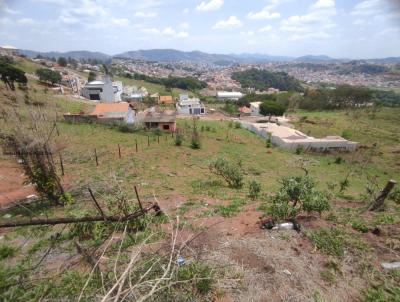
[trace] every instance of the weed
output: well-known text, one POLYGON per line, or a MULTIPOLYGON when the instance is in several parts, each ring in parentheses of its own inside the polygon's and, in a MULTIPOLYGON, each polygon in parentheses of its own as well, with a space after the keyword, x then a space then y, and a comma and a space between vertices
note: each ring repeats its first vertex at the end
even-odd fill
POLYGON ((356 218, 352 220, 351 223, 352 228, 360 232, 365 233, 369 231, 369 229, 365 222, 362 218, 356 218))
POLYGON ((228 206, 220 205, 215 206, 216 209, 219 214, 224 217, 232 217, 237 213, 240 211, 240 206, 244 205, 245 203, 244 201, 240 200, 233 200, 228 206))
POLYGON ((254 200, 257 199, 261 191, 261 184, 258 182, 254 180, 249 183, 249 197, 254 200))
POLYGON ((15 248, 5 245, 1 245, 0 248, 0 260, 1 260, 14 256, 15 252, 15 248))
POLYGON ((319 249, 327 254, 339 257, 343 257, 344 253, 344 244, 345 242, 344 233, 342 230, 335 228, 320 228, 320 229, 308 232, 307 235, 315 245, 319 249))
POLYGON ((192 283, 194 283, 195 288, 199 294, 204 295, 210 292, 213 282, 213 272, 211 268, 205 264, 199 261, 194 261, 187 265, 185 265, 179 268, 177 279, 181 281, 187 281, 192 280, 192 283))

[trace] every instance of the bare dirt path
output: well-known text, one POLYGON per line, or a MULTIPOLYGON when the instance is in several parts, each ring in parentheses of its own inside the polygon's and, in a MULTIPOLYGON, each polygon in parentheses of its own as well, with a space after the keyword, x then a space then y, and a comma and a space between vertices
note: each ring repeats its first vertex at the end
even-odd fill
POLYGON ((0 208, 5 206, 11 203, 24 199, 28 196, 35 193, 34 187, 31 185, 25 185, 24 182, 25 177, 24 176, 23 171, 17 162, 10 160, 0 159, 0 208))

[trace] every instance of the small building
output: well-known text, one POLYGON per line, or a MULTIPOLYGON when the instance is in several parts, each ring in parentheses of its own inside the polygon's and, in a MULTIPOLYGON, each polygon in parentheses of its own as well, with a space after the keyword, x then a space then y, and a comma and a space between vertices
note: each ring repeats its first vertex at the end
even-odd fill
POLYGON ((243 97, 244 95, 240 92, 234 92, 221 91, 217 92, 217 98, 220 100, 232 100, 236 101, 243 97))
POLYGON ((123 121, 129 124, 135 123, 136 112, 130 104, 126 102, 120 102, 118 103, 101 103, 97 104, 94 110, 90 115, 95 117, 100 120, 105 121, 113 121, 115 120, 119 121, 123 121))
POLYGON ((189 100, 187 99, 189 99, 189 95, 187 94, 180 94, 179 97, 179 101, 189 100))
POLYGON ((176 115, 174 111, 170 112, 169 111, 165 111, 163 112, 147 112, 144 117, 141 118, 140 122, 144 124, 146 128, 151 129, 159 129, 163 131, 166 131, 175 132, 176 128, 176 115))
POLYGON ((174 103, 173 98, 171 95, 167 95, 165 96, 159 96, 158 104, 172 104, 174 103))
POLYGON ((180 100, 176 105, 177 112, 180 114, 187 115, 201 115, 205 114, 205 108, 200 99, 196 98, 189 98, 185 99, 180 100))
POLYGON ((251 102, 250 105, 250 114, 253 116, 258 116, 260 115, 260 111, 259 108, 262 103, 263 102, 251 102))
POLYGON ((112 82, 109 76, 105 76, 102 81, 98 80, 87 83, 82 89, 81 93, 83 97, 92 100, 97 100, 103 102, 111 103, 116 102, 121 102, 121 96, 123 89, 122 82, 118 81, 116 82, 112 82))

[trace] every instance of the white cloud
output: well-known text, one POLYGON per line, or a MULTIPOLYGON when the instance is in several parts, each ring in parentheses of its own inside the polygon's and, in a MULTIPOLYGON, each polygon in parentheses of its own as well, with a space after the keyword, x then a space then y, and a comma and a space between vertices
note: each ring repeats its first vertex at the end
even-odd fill
POLYGON ((360 26, 359 27, 363 26, 367 24, 367 21, 363 19, 357 19, 352 23, 356 26, 360 26))
POLYGON ((202 2, 195 8, 199 11, 210 11, 217 10, 224 4, 224 0, 210 0, 209 2, 205 2, 205 1, 202 2))
POLYGON ((188 14, 189 13, 189 9, 188 8, 184 8, 182 11, 183 14, 188 14))
POLYGON ((17 21, 18 26, 19 25, 26 26, 32 26, 36 24, 36 20, 35 22, 33 19, 29 18, 22 18, 17 21))
POLYGON ((249 16, 247 17, 254 20, 265 19, 269 19, 278 18, 281 16, 280 13, 276 12, 270 12, 266 6, 265 8, 258 12, 249 12, 247 16, 249 16))
POLYGON ((177 31, 171 27, 169 26, 161 30, 156 28, 142 28, 140 29, 142 33, 156 35, 161 35, 169 37, 180 38, 187 38, 189 35, 189 33, 185 31, 177 31))
POLYGON ((385 3, 384 4, 382 0, 366 0, 356 4, 351 13, 353 15, 361 16, 365 16, 376 15, 377 13, 382 11, 382 7, 383 7, 385 3))
POLYGON ((153 18, 157 16, 157 13, 153 12, 143 12, 139 11, 134 14, 135 17, 144 18, 153 18))
POLYGON ((176 36, 179 38, 187 38, 189 36, 188 32, 187 32, 181 31, 183 32, 178 32, 176 36))
POLYGON ((255 34, 255 32, 253 31, 241 31, 240 34, 244 36, 254 36, 255 34))
POLYGON ((303 15, 294 15, 284 20, 282 20, 280 28, 281 31, 293 33, 293 36, 290 37, 291 40, 301 40, 312 38, 316 38, 321 39, 330 37, 331 35, 326 31, 336 26, 332 19, 336 14, 336 10, 334 1, 328 0, 318 0, 312 5, 311 5, 307 13, 303 15))
POLYGON ((190 24, 187 22, 183 22, 179 24, 180 28, 185 29, 189 29, 190 28, 190 24))
POLYGON ((231 16, 226 20, 222 20, 217 22, 213 27, 213 29, 218 29, 231 28, 235 28, 240 27, 244 24, 235 16, 231 16))
POLYGON ((0 13, 11 14, 19 14, 19 11, 14 10, 9 7, 5 0, 0 0, 0 13))
POLYGON ((270 25, 263 27, 258 30, 260 32, 268 32, 272 30, 272 26, 270 25))
POLYGON ((144 33, 149 34, 158 34, 161 32, 156 28, 143 28, 140 30, 144 33))
POLYGON ((385 35, 383 36, 390 35, 400 35, 400 27, 394 27, 390 28, 387 28, 383 30, 378 34, 380 35, 385 35))
POLYGON ((318 0, 316 3, 311 6, 312 9, 316 9, 329 8, 335 7, 335 1, 333 0, 318 0))

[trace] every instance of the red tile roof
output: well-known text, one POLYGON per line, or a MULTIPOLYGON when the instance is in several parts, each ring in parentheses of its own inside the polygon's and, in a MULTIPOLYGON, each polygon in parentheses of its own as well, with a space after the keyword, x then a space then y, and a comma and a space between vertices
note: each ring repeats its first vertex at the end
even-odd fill
POLYGON ((90 114, 99 116, 101 115, 105 115, 106 113, 113 112, 127 112, 129 108, 129 103, 125 102, 120 102, 118 103, 103 103, 97 104, 94 110, 94 111, 90 114))

